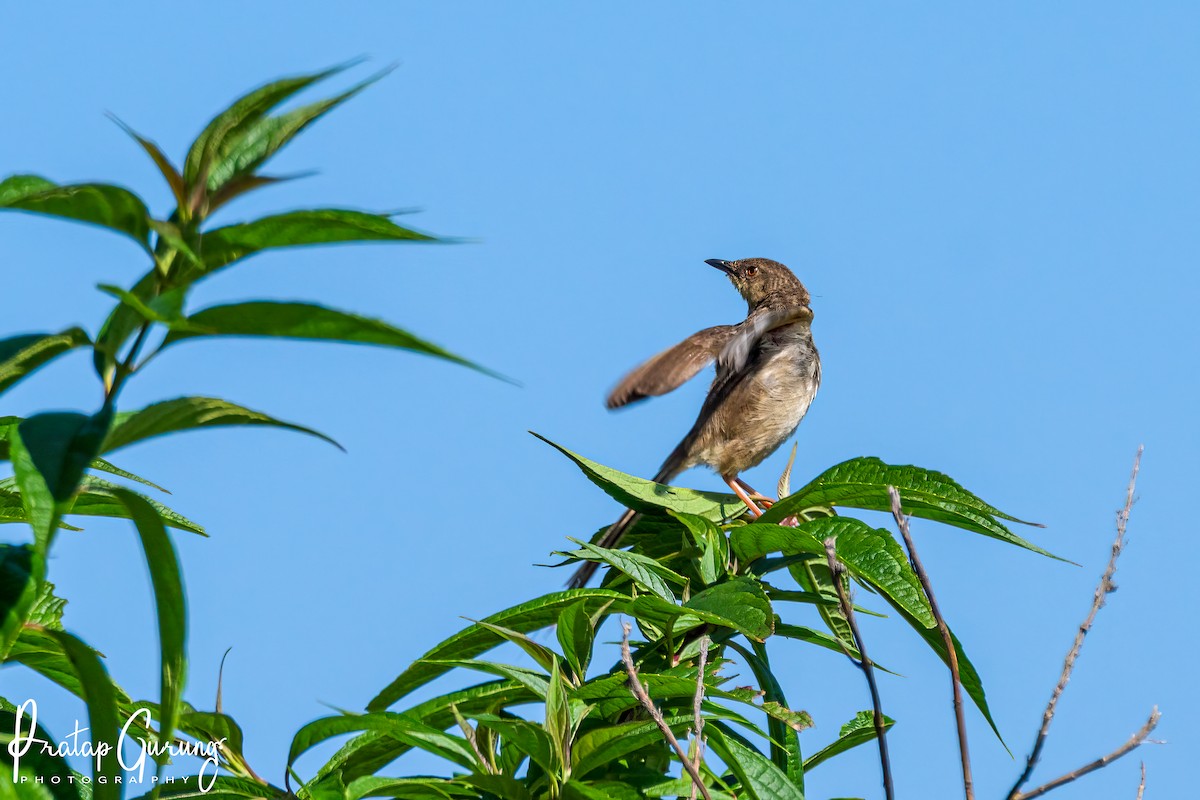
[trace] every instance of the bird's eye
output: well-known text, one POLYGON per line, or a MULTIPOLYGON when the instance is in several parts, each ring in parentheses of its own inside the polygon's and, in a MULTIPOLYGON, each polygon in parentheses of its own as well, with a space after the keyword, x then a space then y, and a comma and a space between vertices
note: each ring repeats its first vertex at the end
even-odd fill
POLYGON ((754 277, 758 272, 758 268, 755 266, 748 266, 744 271, 744 275, 747 277, 754 277))

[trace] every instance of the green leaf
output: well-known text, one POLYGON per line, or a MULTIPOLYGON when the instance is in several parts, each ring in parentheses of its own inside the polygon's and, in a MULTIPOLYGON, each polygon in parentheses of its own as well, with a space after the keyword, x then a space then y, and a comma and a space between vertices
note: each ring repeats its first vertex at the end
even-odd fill
POLYGON ((207 270, 206 276, 235 262, 269 249, 357 242, 438 242, 435 237, 396 225, 388 215, 342 209, 316 209, 289 212, 260 218, 254 221, 217 228, 202 235, 197 251, 201 254, 207 270))
POLYGON ((739 780, 740 786, 749 800, 804 800, 803 790, 795 784, 770 760, 735 736, 722 723, 713 723, 709 728, 709 745, 739 780))
MULTIPOLYGON (((481 713, 493 713, 509 706, 523 705, 538 701, 539 697, 522 684, 511 679, 485 683, 432 698, 406 710, 404 715, 418 719, 434 728, 442 730, 455 723, 454 709, 466 716, 471 716, 481 713)), ((339 771, 348 780, 375 773, 410 749, 409 745, 402 743, 379 731, 369 731, 344 744, 321 768, 318 775, 339 771)))
POLYGON ((14 175, 0 182, 0 209, 8 209, 55 216, 108 228, 128 236, 149 252, 149 212, 142 200, 127 189, 107 184, 84 184, 59 186, 39 176, 31 175, 14 175))
POLYGON ((153 488, 166 494, 171 494, 168 490, 161 486, 133 473, 124 470, 101 458, 95 458, 89 465, 90 469, 123 478, 148 487, 153 488))
MULTIPOLYGON (((837 593, 838 589, 833 575, 828 565, 827 556, 823 557, 815 555, 788 565, 788 571, 799 586, 818 595, 833 600, 832 604, 823 604, 818 606, 818 614, 835 639, 851 651, 857 652, 852 630, 848 620, 841 608, 837 593)), ((845 590, 849 591, 850 583, 848 576, 844 574, 839 577, 845 590)))
POLYGON ((928 627, 933 627, 935 622, 919 583, 898 543, 886 530, 872 528, 860 520, 847 517, 821 517, 801 524, 794 528, 758 523, 743 526, 731 531, 731 546, 741 562, 747 564, 768 553, 779 552, 784 555, 809 554, 825 557, 824 539, 831 537, 835 538, 837 558, 845 564, 850 575, 872 586, 928 627))
POLYGON ((577 559, 589 560, 609 564, 627 576, 638 586, 670 603, 676 603, 677 599, 666 581, 671 581, 679 585, 687 584, 687 579, 664 566, 655 560, 642 555, 621 550, 601 547, 569 537, 572 542, 580 545, 580 549, 573 551, 558 551, 554 554, 577 559))
MULTIPOLYGON (((8 660, 24 665, 78 697, 86 700, 87 692, 81 674, 60 640, 53 635, 55 631, 47 627, 39 627, 35 625, 26 625, 21 631, 9 654, 8 660)), ((113 684, 113 688, 119 707, 133 711, 129 696, 113 684)), ((93 654, 100 659, 100 653, 93 654)))
POLYGON ((179 300, 183 297, 179 290, 175 290, 167 295, 160 295, 147 302, 136 294, 112 285, 100 284, 96 287, 101 291, 119 300, 126 306, 134 310, 144 321, 160 323, 173 330, 187 330, 191 328, 189 322, 180 315, 178 308, 165 309, 162 301, 169 296, 175 300, 179 300))
POLYGON ((182 397, 157 403, 136 411, 118 413, 101 451, 106 453, 146 439, 181 431, 212 427, 251 425, 269 426, 295 431, 317 437, 343 449, 335 440, 310 428, 279 420, 267 415, 221 399, 202 397, 182 397))
POLYGON ((554 759, 554 745, 550 736, 544 728, 538 724, 522 720, 502 718, 491 714, 479 714, 474 717, 480 726, 485 727, 495 732, 527 754, 531 760, 551 775, 557 775, 558 771, 554 759))
POLYGON ((727 573, 729 564, 729 546, 727 536, 709 519, 695 515, 676 512, 668 512, 679 521, 691 532, 694 541, 701 554, 698 565, 698 571, 705 584, 714 584, 727 573))
MULTIPOLYGON (((128 490, 124 486, 90 475, 84 478, 82 488, 67 512, 72 515, 90 516, 125 519, 130 519, 128 509, 113 495, 116 490, 128 490)), ((207 537, 204 527, 154 499, 138 494, 145 502, 149 503, 168 526, 198 534, 207 537)), ((4 500, 0 494, 0 504, 4 500)))
MULTIPOLYGON (((447 659, 473 658, 505 641, 498 633, 482 624, 474 624, 442 642, 427 652, 368 703, 367 711, 381 711, 416 689, 444 673, 448 669, 431 662, 447 659)), ((599 589, 581 589, 552 593, 491 615, 480 622, 525 633, 543 628, 555 623, 563 607, 582 599, 588 603, 589 612, 611 602, 610 613, 619 613, 626 609, 629 598, 621 593, 599 589)))
MULTIPOLYGON (((583 778, 596 769, 607 765, 656 741, 662 741, 662 734, 654 720, 639 720, 592 729, 578 738, 572 750, 572 775, 576 778, 583 778)), ((666 717, 664 721, 673 732, 683 733, 693 721, 691 713, 666 717)))
POLYGON ((11 337, 0 341, 0 394, 45 364, 63 354, 90 343, 88 335, 80 328, 74 327, 57 334, 30 334, 11 337))
POLYGON ((284 798, 286 794, 283 789, 243 778, 208 773, 201 776, 177 776, 172 783, 164 782, 134 800, 189 800, 193 798, 207 800, 239 800, 243 798, 284 798))
POLYGON ((766 707, 766 703, 774 703, 788 710, 787 699, 771 667, 768 652, 764 645, 756 644, 753 653, 735 641, 728 645, 741 655, 754 674, 764 694, 764 711, 768 713, 768 727, 770 734, 771 761, 793 785, 804 793, 803 757, 797 729, 791 720, 782 718, 766 707))
POLYGON ((893 485, 899 490, 906 513, 979 533, 1053 558, 1057 557, 1012 533, 999 519, 1028 524, 989 505, 943 474, 913 466, 892 466, 875 457, 860 457, 834 466, 795 493, 783 499, 762 515, 761 522, 775 523, 811 508, 820 506, 835 507, 840 506, 890 512, 891 502, 886 488, 893 485))
MULTIPOLYGON (((873 711, 859 711, 852 720, 843 725, 836 740, 804 761, 804 771, 807 772, 834 756, 876 739, 873 711)), ((884 715, 884 730, 889 730, 895 721, 884 715)))
POLYGON ((160 693, 159 740, 162 745, 169 744, 178 719, 186 672, 186 601, 178 559, 163 522, 155 509, 142 497, 128 490, 114 489, 113 496, 126 507, 138 531, 149 571, 155 598, 160 648, 160 693))
POLYGON ((185 340, 215 336, 262 337, 374 345, 406 350, 447 360, 496 377, 503 377, 444 349, 385 322, 307 303, 258 301, 217 306, 199 311, 187 318, 187 329, 175 328, 166 337, 163 347, 185 340))
POLYGON ((210 208, 217 208, 224 199, 216 194, 222 188, 239 178, 250 175, 312 123, 384 76, 389 71, 383 71, 332 97, 312 103, 279 115, 261 117, 245 127, 240 136, 230 140, 210 169, 207 183, 209 191, 215 194, 210 208))
POLYGON ((351 66, 346 64, 314 73, 285 78, 262 86, 244 95, 210 121, 189 149, 184 166, 184 176, 187 186, 193 187, 215 167, 227 158, 229 153, 238 147, 243 137, 271 110, 302 90, 351 66))
POLYGON ((595 628, 585 600, 579 600, 562 608, 557 621, 556 634, 565 660, 571 667, 579 681, 584 680, 591 657, 594 642, 595 628))
POLYGON ((746 508, 734 495, 700 491, 668 486, 625 474, 599 464, 574 453, 536 433, 531 432, 534 436, 558 450, 576 464, 590 480, 623 505, 644 513, 665 514, 669 510, 698 516, 715 521, 719 521, 739 516, 746 508))
POLYGON ((469 669, 506 678, 520 683, 526 687, 540 699, 544 700, 547 694, 549 676, 536 670, 518 666, 474 659, 445 659, 428 662, 449 668, 469 669))
MULTIPOLYGON (((467 793, 451 780, 428 777, 396 778, 377 776, 365 776, 352 781, 347 784, 340 800, 360 800, 365 797, 384 797, 401 798, 405 800, 446 800, 453 797, 477 797, 475 793, 467 793)), ((500 778, 504 776, 480 776, 491 778, 500 778)))
POLYGON ((738 578, 708 588, 690 598, 683 606, 687 610, 705 613, 726 620, 725 625, 731 627, 756 641, 763 641, 773 633, 774 618, 769 599, 759 582, 751 578, 738 578))
MULTIPOLYGON (((74 667, 81 683, 88 712, 91 741, 97 744, 104 743, 115 749, 119 740, 120 724, 118 720, 117 691, 95 651, 74 636, 64 631, 47 631, 48 635, 58 642, 74 667)), ((93 761, 93 800, 120 800, 121 796, 121 765, 113 752, 109 758, 101 759, 98 765, 93 761)))
POLYGON ((73 496, 90 462, 97 456, 112 419, 112 409, 106 406, 98 415, 92 416, 69 412, 57 412, 38 414, 19 423, 17 428, 22 442, 55 502, 64 503, 73 496))
MULTIPOLYGON (((523 781, 516 779, 507 774, 474 774, 460 777, 461 781, 487 793, 487 797, 493 796, 502 800, 530 800, 531 796, 525 786, 523 781)), ((348 800, 355 800, 355 798, 348 798, 348 800)))
POLYGON ((4 660, 20 634, 22 626, 30 616, 38 598, 39 588, 45 572, 44 554, 29 545, 0 544, 0 624, 0 661, 4 660))
MULTIPOLYGON (((799 626, 783 623, 777 620, 775 627, 775 635, 812 644, 840 653, 848 653, 850 657, 857 659, 860 658, 857 650, 852 643, 845 643, 845 649, 836 637, 803 626, 799 626)), ((876 668, 881 668, 879 664, 875 664, 876 668)))
POLYGON ((399 741, 447 759, 469 770, 475 765, 475 757, 466 741, 429 726, 419 720, 407 715, 391 712, 379 712, 357 715, 346 715, 322 718, 303 726, 294 736, 288 755, 287 770, 291 769, 300 755, 321 742, 337 736, 359 731, 374 730, 383 732, 399 741))

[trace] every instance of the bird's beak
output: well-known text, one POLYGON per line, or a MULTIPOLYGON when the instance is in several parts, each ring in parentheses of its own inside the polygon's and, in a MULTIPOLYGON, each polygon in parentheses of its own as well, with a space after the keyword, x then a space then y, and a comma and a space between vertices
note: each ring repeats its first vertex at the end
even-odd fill
POLYGON ((730 275, 735 274, 735 268, 732 262, 719 259, 708 259, 705 263, 730 275))

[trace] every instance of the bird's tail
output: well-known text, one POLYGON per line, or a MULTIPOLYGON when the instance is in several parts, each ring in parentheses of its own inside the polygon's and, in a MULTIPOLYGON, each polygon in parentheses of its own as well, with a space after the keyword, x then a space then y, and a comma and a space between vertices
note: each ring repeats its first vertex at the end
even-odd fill
MULTIPOLYGON (((629 509, 615 522, 595 544, 600 547, 611 548, 617 547, 623 537, 641 518, 640 512, 629 509)), ((666 483, 683 471, 686 451, 686 439, 669 456, 653 479, 657 483, 666 483)), ((583 588, 591 579, 599 567, 599 562, 588 561, 583 563, 572 576, 567 585, 571 589, 583 588)))

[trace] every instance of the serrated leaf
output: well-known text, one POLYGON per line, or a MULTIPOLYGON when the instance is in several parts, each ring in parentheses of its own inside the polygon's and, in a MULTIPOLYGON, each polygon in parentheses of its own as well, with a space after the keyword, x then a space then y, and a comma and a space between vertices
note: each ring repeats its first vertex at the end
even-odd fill
POLYGON ((74 327, 57 334, 29 334, 11 337, 0 341, 0 394, 42 366, 59 356, 90 343, 88 335, 80 328, 74 327))
POLYGON ((149 213, 143 201, 129 190, 116 186, 98 183, 60 186, 42 177, 33 175, 14 175, 0 182, 0 208, 54 216, 108 228, 128 236, 149 252, 149 213))
POLYGON ((1030 524, 1002 512, 978 498, 944 474, 913 466, 892 466, 875 457, 861 457, 844 462, 827 470, 803 488, 783 499, 762 515, 761 522, 775 523, 812 507, 850 507, 888 512, 892 509, 887 487, 894 486, 899 490, 907 513, 979 533, 1056 559, 1063 560, 1011 532, 1000 520, 1030 524))
MULTIPOLYGON (((128 491, 127 488, 95 476, 90 475, 84 477, 81 489, 67 513, 72 515, 93 516, 128 519, 130 514, 122 502, 116 499, 114 492, 120 490, 128 491)), ((154 499, 135 493, 139 497, 152 506, 165 523, 170 527, 206 536, 204 527, 154 499)))
POLYGON ((270 416, 218 398, 198 397, 182 397, 153 404, 137 411, 121 412, 115 416, 112 428, 104 442, 101 452, 109 452, 151 438, 181 431, 212 427, 251 425, 275 427, 307 434, 328 442, 341 449, 341 445, 326 435, 306 427, 282 421, 270 416))
MULTIPOLYGON (((805 760, 804 767, 806 773, 830 758, 865 743, 874 741, 877 737, 875 728, 873 711, 860 711, 850 721, 843 725, 836 740, 805 760)), ((883 720, 885 732, 890 729, 895 721, 885 715, 883 720)))
POLYGON ((768 597, 759 582, 751 578, 738 578, 708 588, 692 596, 683 606, 686 610, 714 615, 728 621, 727 625, 756 641, 763 641, 772 634, 774 626, 774 617, 768 597))
POLYGON ((825 557, 824 540, 831 537, 835 539, 837 558, 845 564, 850 575, 869 584, 893 600, 928 627, 933 627, 935 622, 919 583, 898 543, 886 530, 872 528, 860 520, 848 517, 823 517, 801 523, 795 528, 761 523, 755 523, 734 529, 730 536, 731 546, 741 562, 747 564, 768 553, 779 552, 784 555, 809 554, 825 557))
POLYGON ((627 576, 638 586, 668 602, 676 604, 677 598, 668 585, 667 580, 683 586, 688 580, 655 560, 639 554, 611 548, 605 548, 568 537, 573 542, 580 545, 580 549, 573 551, 559 551, 554 554, 576 559, 596 561, 610 565, 627 576))
POLYGON ((164 340, 163 348, 182 341, 218 336, 277 338, 373 345, 401 349, 450 361, 496 377, 504 377, 385 322, 309 303, 256 301, 217 306, 199 311, 187 318, 186 327, 176 326, 164 340))
POLYGON ((715 521, 719 521, 739 516, 746 508, 734 495, 700 491, 668 486, 622 473, 594 462, 567 449, 536 433, 530 432, 536 437, 561 452, 577 465, 590 480, 623 505, 646 514, 665 514, 668 510, 695 515, 715 521))

